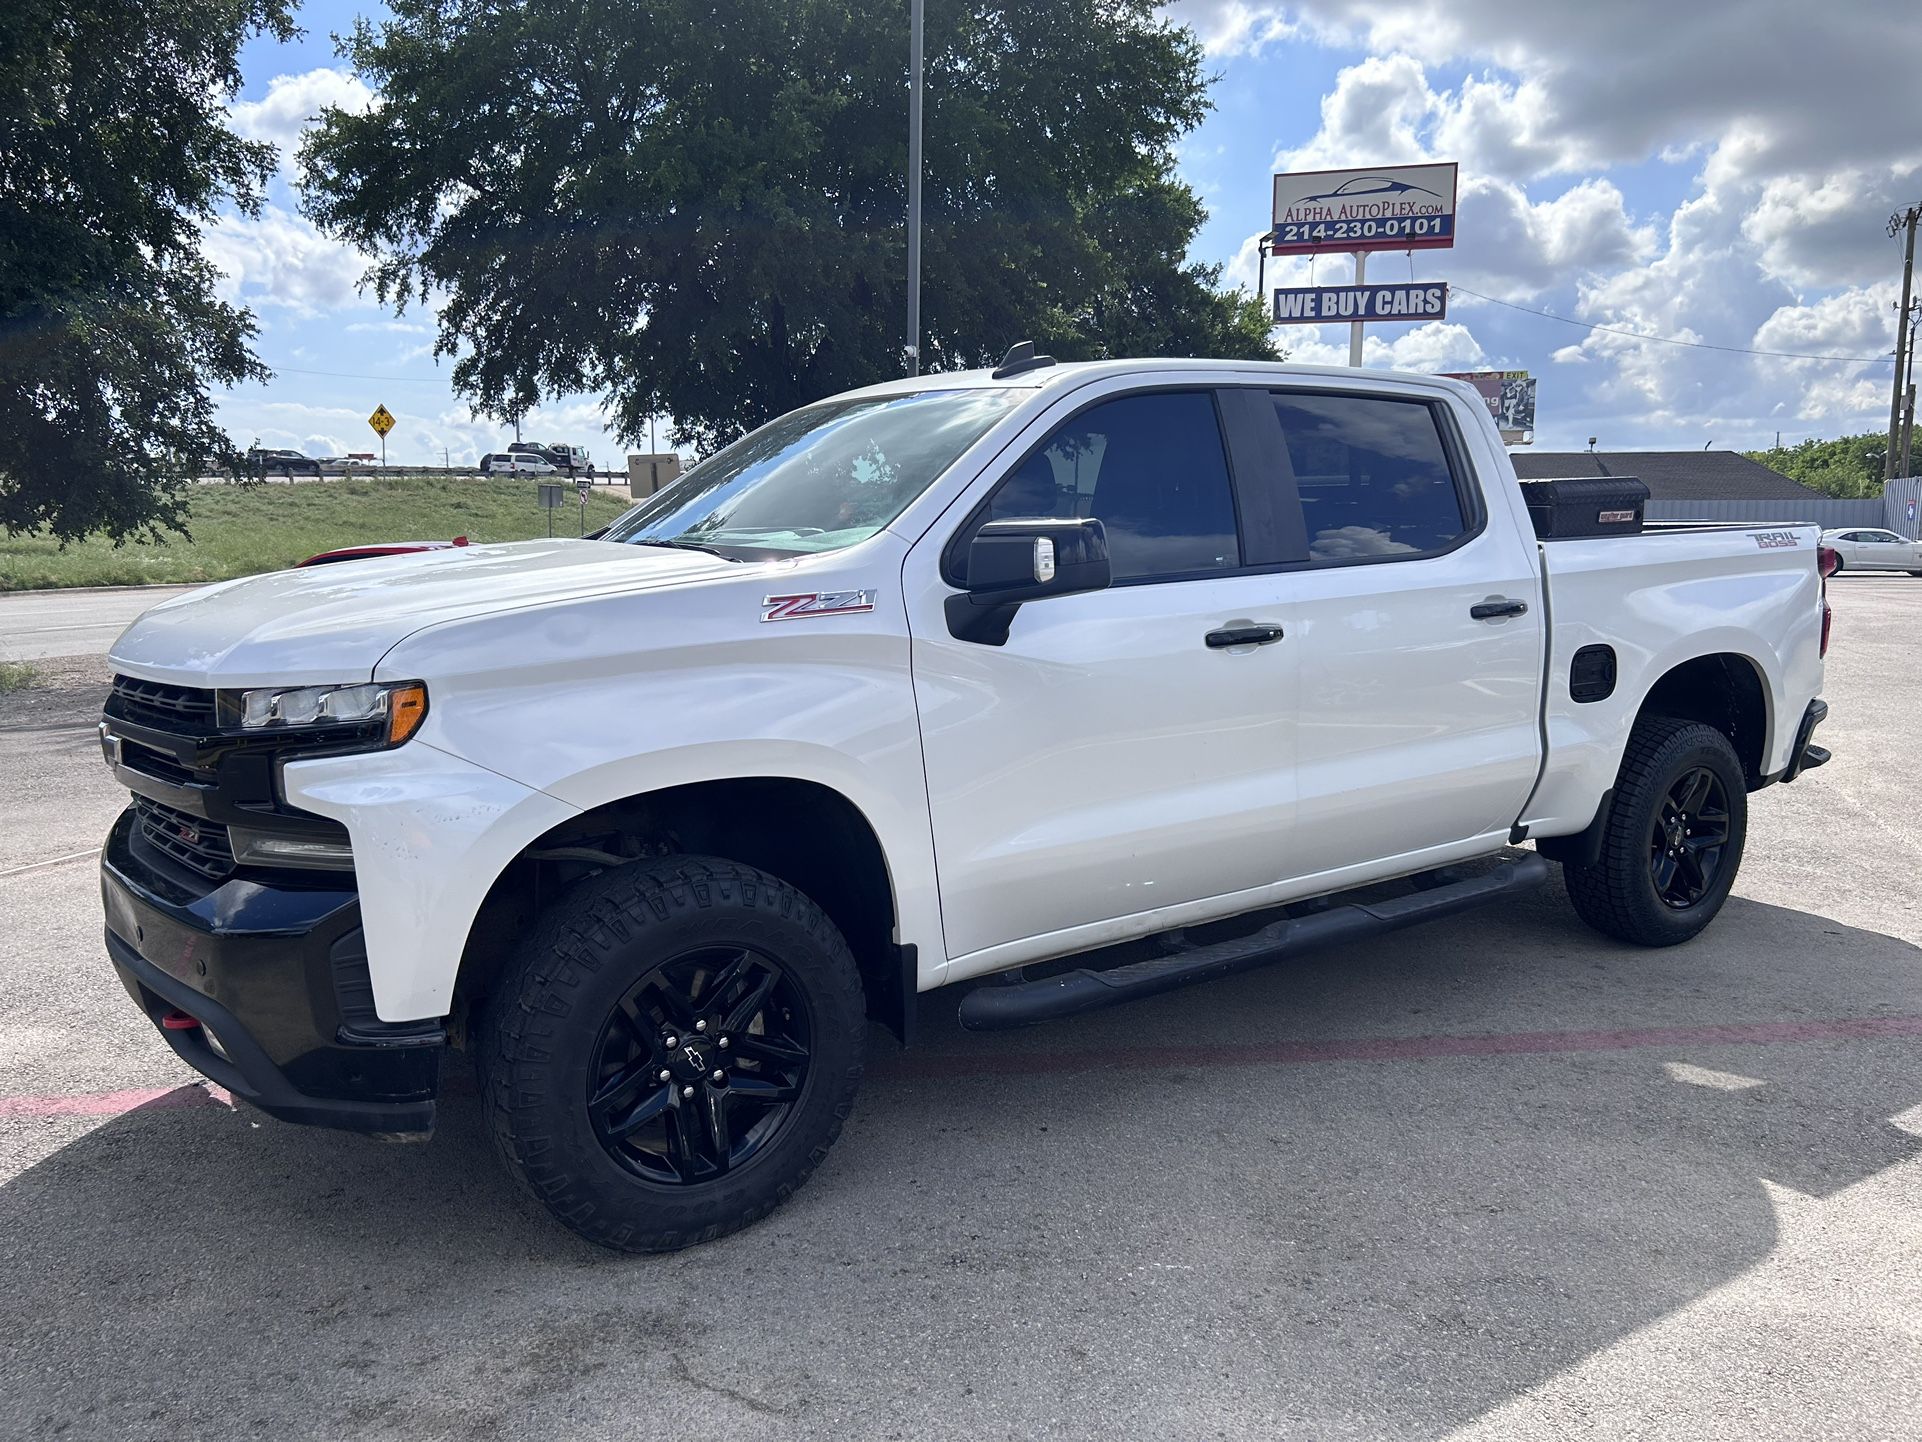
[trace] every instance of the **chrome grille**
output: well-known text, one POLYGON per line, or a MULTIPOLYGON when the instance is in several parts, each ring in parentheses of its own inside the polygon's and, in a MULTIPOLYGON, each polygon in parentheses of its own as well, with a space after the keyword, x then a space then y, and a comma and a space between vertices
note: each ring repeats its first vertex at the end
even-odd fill
POLYGON ((224 825, 191 815, 137 794, 134 801, 142 838, 147 844, 181 865, 211 879, 223 879, 234 871, 234 861, 227 829, 224 825))

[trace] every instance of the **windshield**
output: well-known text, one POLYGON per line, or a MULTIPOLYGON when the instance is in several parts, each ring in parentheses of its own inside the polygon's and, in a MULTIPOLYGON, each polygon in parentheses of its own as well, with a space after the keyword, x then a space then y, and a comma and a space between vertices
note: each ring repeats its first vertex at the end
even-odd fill
POLYGON ((602 539, 629 544, 675 545, 711 550, 736 559, 757 559, 833 550, 863 541, 890 523, 975 441, 1030 392, 1010 389, 959 389, 827 402, 787 414, 727 447, 619 518, 602 539))

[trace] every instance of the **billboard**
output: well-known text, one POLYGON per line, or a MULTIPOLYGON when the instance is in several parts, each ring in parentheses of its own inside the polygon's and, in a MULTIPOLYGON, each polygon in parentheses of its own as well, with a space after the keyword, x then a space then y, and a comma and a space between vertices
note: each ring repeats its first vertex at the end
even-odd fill
POLYGON ((1535 430, 1536 410, 1536 379, 1524 371, 1485 371, 1472 373, 1443 373, 1446 377, 1470 383, 1486 403, 1505 441, 1518 441, 1535 430))
POLYGON ((1446 316, 1448 289, 1446 282, 1398 282, 1378 285, 1278 288, 1273 293, 1273 321, 1277 324, 1318 324, 1347 321, 1397 321, 1414 322, 1440 319, 1446 316))
POLYGON ((1455 162, 1294 173, 1273 176, 1272 226, 1267 253, 1277 255, 1445 248, 1454 244, 1457 168, 1455 162))

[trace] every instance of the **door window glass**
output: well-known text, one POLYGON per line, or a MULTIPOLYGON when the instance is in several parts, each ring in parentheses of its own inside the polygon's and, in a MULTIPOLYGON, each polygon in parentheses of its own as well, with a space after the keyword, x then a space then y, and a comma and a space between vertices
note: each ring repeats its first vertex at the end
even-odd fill
POLYGON ((1280 392, 1273 395, 1283 439, 1300 494, 1311 561, 1329 562, 1432 553, 1448 547, 1470 528, 1433 407, 1425 403, 1372 397, 1280 392))
POLYGON ((1240 564, 1238 532, 1226 457, 1211 393, 1198 391, 1133 394, 1100 404, 1066 421, 998 487, 990 500, 987 519, 1097 517, 1104 523, 1115 580, 1157 578, 1232 568, 1240 564))

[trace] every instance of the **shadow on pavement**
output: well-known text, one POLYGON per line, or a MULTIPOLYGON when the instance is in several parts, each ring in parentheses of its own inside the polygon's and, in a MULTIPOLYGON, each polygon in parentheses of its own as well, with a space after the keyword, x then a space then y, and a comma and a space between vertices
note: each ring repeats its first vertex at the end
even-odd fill
POLYGON ((876 1073, 836 1154, 791 1205, 748 1233, 671 1258, 618 1258, 579 1244, 513 1191, 495 1162, 472 1097, 453 1099, 430 1146, 388 1147, 208 1106, 141 1109, 98 1126, 0 1188, 0 1250, 7 1263, 0 1431, 39 1436, 641 1437, 739 1430, 770 1437, 1208 1436, 1433 1437, 1470 1420, 1755 1266, 1778 1239, 1765 1180, 1822 1198, 1922 1151, 1890 1118, 1922 1102, 1913 1038, 1669 1047, 1269 1066, 1218 1064, 1210 1048, 1247 1041, 1777 1021, 1922 1013, 1922 951, 1800 912, 1737 901, 1705 940, 1672 953, 1625 952, 1580 936, 1558 895, 1489 920, 1444 923, 1398 947, 1343 951, 1042 1031, 974 1038, 954 1030, 952 993, 922 998, 931 1056, 966 1060, 955 1077, 907 1072, 878 1039, 876 1073), (1134 1065, 1127 1053, 1147 1038, 1192 1048, 1193 1065, 1134 1065), (1020 1058, 1063 1049, 1086 1053, 1086 1071, 1036 1075, 1020 1058))

